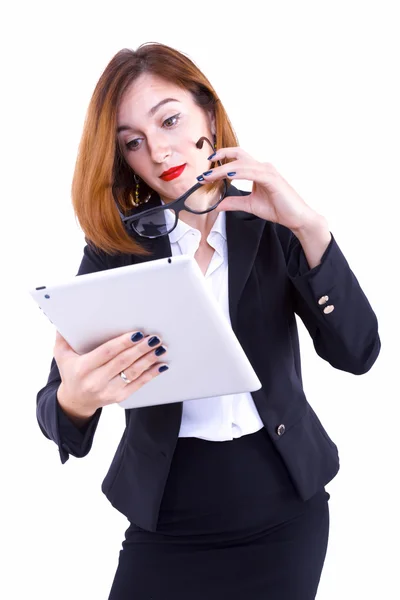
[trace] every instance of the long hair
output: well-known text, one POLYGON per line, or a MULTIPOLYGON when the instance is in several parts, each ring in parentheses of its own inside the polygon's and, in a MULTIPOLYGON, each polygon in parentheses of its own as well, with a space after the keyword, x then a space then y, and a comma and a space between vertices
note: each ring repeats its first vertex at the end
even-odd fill
MULTIPOLYGON (((211 84, 200 70, 187 56, 168 46, 157 43, 147 43, 140 46, 137 50, 123 49, 115 55, 105 69, 96 86, 89 105, 78 152, 72 184, 72 202, 77 219, 85 235, 86 241, 109 254, 119 253, 148 254, 147 250, 125 231, 113 199, 112 188, 119 190, 117 198, 119 203, 124 210, 133 207, 129 202, 129 194, 135 189, 134 174, 122 155, 117 138, 117 112, 122 96, 129 86, 143 73, 149 73, 164 79, 190 91, 195 102, 206 111, 215 116, 216 136, 217 147, 230 147, 238 145, 237 138, 224 108, 211 84)), ((147 195, 151 191, 142 180, 140 187, 141 196, 147 195)), ((220 182, 210 184, 210 190, 219 186, 220 182)))

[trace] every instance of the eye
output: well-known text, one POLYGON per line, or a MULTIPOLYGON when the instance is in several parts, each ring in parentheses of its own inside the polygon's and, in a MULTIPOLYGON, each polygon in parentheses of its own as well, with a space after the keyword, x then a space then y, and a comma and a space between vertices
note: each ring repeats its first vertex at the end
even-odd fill
POLYGON ((163 122, 163 126, 164 126, 167 128, 171 128, 175 126, 179 122, 180 118, 180 114, 179 113, 175 115, 168 118, 163 122))
POLYGON ((130 141, 125 144, 127 149, 133 151, 137 150, 140 146, 140 139, 135 139, 130 141))

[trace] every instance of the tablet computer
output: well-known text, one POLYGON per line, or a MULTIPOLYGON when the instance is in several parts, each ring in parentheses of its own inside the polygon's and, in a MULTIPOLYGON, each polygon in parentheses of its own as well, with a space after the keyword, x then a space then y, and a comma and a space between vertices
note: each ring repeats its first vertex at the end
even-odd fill
POLYGON ((48 318, 75 351, 80 354, 90 351, 105 342, 124 333, 140 330, 146 335, 157 334, 168 348, 165 361, 169 366, 169 370, 147 383, 119 405, 123 408, 133 408, 259 390, 261 384, 222 310, 206 283, 203 275, 195 259, 187 255, 175 256, 78 276, 57 284, 42 286, 29 290, 31 295, 48 318))

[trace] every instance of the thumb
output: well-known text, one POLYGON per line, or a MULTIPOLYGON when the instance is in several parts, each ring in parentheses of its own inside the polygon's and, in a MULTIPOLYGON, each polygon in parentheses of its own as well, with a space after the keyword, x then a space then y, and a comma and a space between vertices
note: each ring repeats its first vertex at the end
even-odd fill
POLYGON ((57 362, 57 357, 72 355, 76 355, 75 351, 71 347, 62 335, 57 330, 56 334, 56 338, 54 348, 54 356, 57 362))
POLYGON ((216 210, 219 211, 242 211, 249 212, 248 203, 246 200, 246 196, 226 196, 221 202, 218 206, 216 210))

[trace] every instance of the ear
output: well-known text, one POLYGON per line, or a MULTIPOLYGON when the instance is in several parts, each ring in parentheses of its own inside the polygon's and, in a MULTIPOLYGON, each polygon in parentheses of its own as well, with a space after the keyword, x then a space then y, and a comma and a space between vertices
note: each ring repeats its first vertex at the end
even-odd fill
POLYGON ((213 136, 216 134, 216 125, 215 110, 212 108, 204 108, 203 106, 202 110, 205 120, 205 124, 213 136))
POLYGON ((215 115, 214 111, 212 111, 209 116, 210 120, 210 124, 211 132, 213 136, 216 135, 216 124, 215 115))

